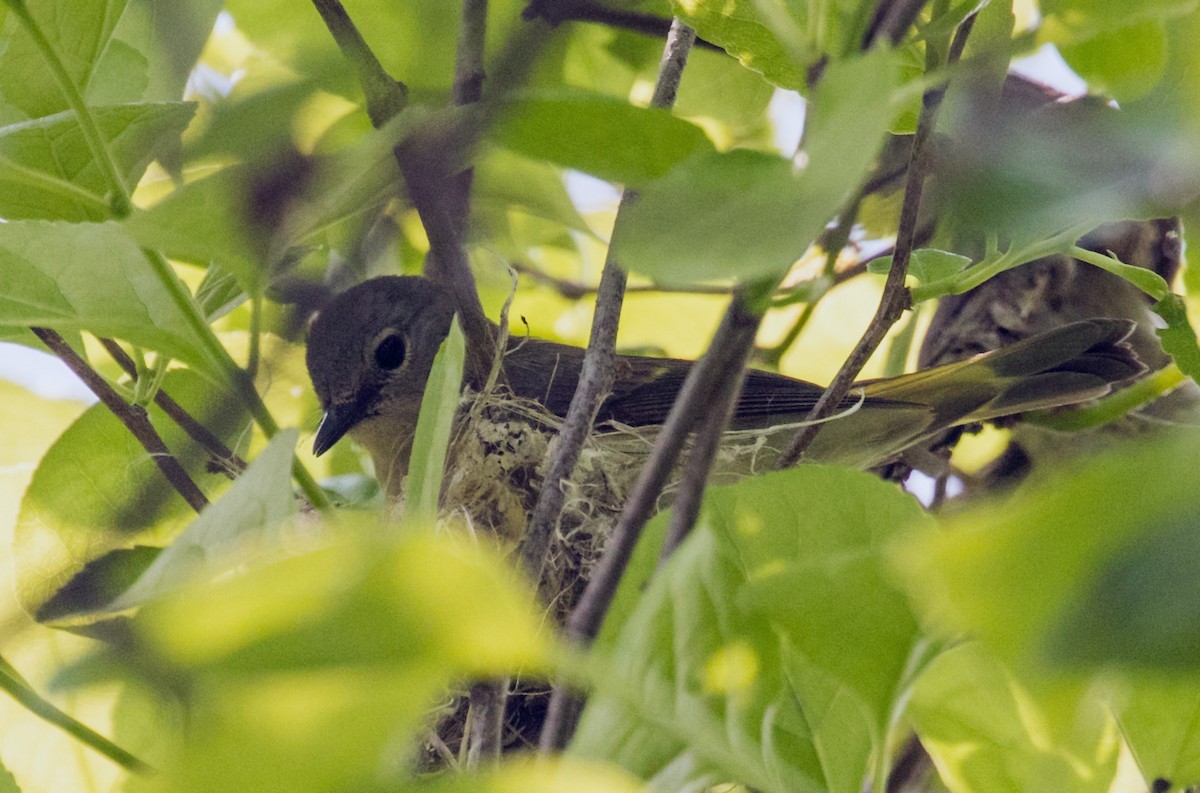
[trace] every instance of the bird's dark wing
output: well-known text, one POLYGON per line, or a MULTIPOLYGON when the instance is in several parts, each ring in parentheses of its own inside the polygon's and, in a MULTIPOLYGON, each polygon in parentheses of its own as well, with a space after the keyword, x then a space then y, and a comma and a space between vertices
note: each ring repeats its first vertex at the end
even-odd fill
MULTIPOLYGON (((596 422, 614 421, 631 426, 647 426, 663 424, 693 362, 676 359, 621 356, 618 361, 616 383, 610 396, 601 407, 596 422)), ((538 400, 558 416, 565 415, 577 383, 584 352, 580 348, 536 340, 516 341, 505 360, 511 388, 520 396, 538 400)), ((820 395, 823 388, 811 383, 768 372, 750 370, 735 412, 733 423, 734 428, 750 428, 801 420, 820 395)), ((872 404, 896 404, 890 399, 869 399, 872 404)), ((858 396, 847 397, 844 408, 857 404, 858 396)))

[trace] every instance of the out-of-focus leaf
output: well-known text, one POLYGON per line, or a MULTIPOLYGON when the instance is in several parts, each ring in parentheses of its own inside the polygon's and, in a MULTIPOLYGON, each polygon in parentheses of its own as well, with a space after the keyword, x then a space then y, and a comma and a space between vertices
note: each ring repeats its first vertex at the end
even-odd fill
POLYGON ((1161 116, 1143 105, 1117 110, 1096 99, 1082 99, 1067 103, 1052 103, 1027 112, 1012 112, 985 105, 974 106, 954 132, 954 142, 939 160, 939 202, 944 213, 966 233, 997 235, 1019 247, 1062 233, 1065 229, 1094 226, 1115 219, 1148 219, 1170 215, 1190 202, 1200 189, 1200 159, 1172 140, 1161 116))
MULTIPOLYGON (((617 609, 600 642, 608 658, 573 745, 575 753, 611 760, 666 790, 734 781, 764 790, 860 790, 873 752, 921 654, 915 622, 902 595, 886 581, 877 550, 905 524, 923 519, 919 504, 893 487, 852 470, 812 466, 748 480, 710 491, 697 527, 630 610, 631 596, 656 552, 650 539, 637 548, 631 580, 623 583, 617 609)), ((661 536, 661 526, 651 526, 647 536, 661 536)))
POLYGON ((242 289, 249 293, 257 293, 263 288, 267 269, 267 249, 269 242, 248 219, 251 175, 244 169, 234 167, 185 185, 148 210, 135 212, 121 226, 141 246, 158 250, 172 259, 204 265, 213 262, 234 275, 242 289))
POLYGON ((614 239, 622 266, 666 282, 689 282, 721 278, 751 279, 781 275, 803 252, 838 211, 870 166, 891 120, 890 103, 897 65, 891 52, 875 50, 863 57, 831 65, 813 102, 808 129, 807 166, 798 173, 789 160, 744 150, 700 156, 683 164, 662 179, 647 186, 615 232, 614 239))
POLYGON ((574 205, 564 186, 562 172, 549 164, 527 159, 501 149, 486 152, 474 165, 473 211, 498 211, 513 207, 517 207, 536 217, 557 223, 566 229, 592 233, 574 205))
POLYGON ((969 642, 947 651, 931 663, 915 684, 907 716, 937 767, 941 779, 953 793, 1013 793, 1052 790, 1064 793, 1104 793, 1109 790, 1116 772, 1119 744, 1113 725, 1095 691, 1063 683, 1029 683, 1018 678, 975 642, 969 642))
POLYGON ((1110 706, 1125 739, 1148 785, 1153 789, 1169 789, 1155 780, 1165 780, 1171 789, 1186 789, 1200 782, 1200 682, 1195 678, 1166 679, 1159 676, 1126 675, 1106 682, 1106 691, 1110 706))
POLYGON ((462 538, 411 532, 394 545, 379 542, 379 527, 364 521, 336 529, 342 537, 360 539, 287 559, 219 584, 192 588, 144 607, 134 622, 141 635, 164 659, 183 666, 202 680, 203 706, 195 710, 186 744, 165 775, 171 790, 251 790, 267 793, 298 790, 367 789, 381 777, 401 774, 404 760, 387 761, 392 751, 402 756, 430 706, 447 685, 471 676, 505 675, 516 670, 545 671, 550 660, 547 638, 533 609, 533 592, 516 581, 510 568, 494 554, 462 538))
POLYGON ((117 548, 88 563, 40 607, 34 617, 41 622, 53 622, 84 613, 98 610, 106 606, 130 587, 151 565, 163 551, 162 547, 138 545, 131 548, 117 548))
MULTIPOLYGON (((43 458, 24 497, 14 536, 18 595, 22 604, 33 614, 89 562, 113 550, 138 545, 163 545, 192 513, 167 482, 145 450, 103 405, 94 405, 59 438, 43 458)), ((241 429, 240 411, 223 402, 211 385, 191 372, 170 372, 164 385, 175 399, 200 420, 227 422, 212 428, 227 439, 241 429)), ((207 456, 153 405, 148 412, 160 434, 204 491, 211 492, 222 478, 205 471, 207 456)))
MULTIPOLYGON (((111 190, 94 161, 73 114, 69 111, 31 121, 0 127, 0 215, 9 220, 41 218, 77 221, 102 220, 110 216, 105 197, 111 190)), ((165 102, 161 103, 92 107, 101 134, 106 140, 118 170, 128 187, 134 185, 152 160, 176 141, 192 117, 195 107, 192 103, 165 102)))
MULTIPOLYGON (((386 0, 360 0, 347 5, 347 11, 388 74, 403 81, 413 90, 443 90, 449 88, 454 74, 456 41, 461 21, 457 13, 449 12, 443 0, 416 0, 399 6, 386 0)), ((226 3, 226 9, 239 27, 263 52, 296 72, 320 82, 322 87, 357 98, 360 92, 348 62, 342 57, 319 15, 309 7, 301 14, 289 0, 234 0, 226 3)), ((488 4, 487 32, 498 41, 505 41, 508 33, 521 23, 520 14, 524 4, 518 0, 497 0, 488 4)))
POLYGON ((1063 58, 1074 71, 1084 78, 1092 89, 1124 102, 1139 98, 1153 89, 1165 73, 1167 57, 1167 38, 1162 20, 1151 19, 1102 33, 1085 41, 1060 48, 1063 58))
POLYGON ((13 775, 0 763, 0 793, 22 793, 13 775))
POLYGON ((298 435, 295 429, 279 432, 222 497, 207 508, 172 541, 135 582, 110 604, 111 610, 121 610, 139 605, 194 582, 212 580, 241 566, 258 564, 285 554, 286 544, 280 537, 280 525, 294 514, 294 499, 290 484, 292 458, 298 435))
POLYGON ((1149 0, 1132 4, 1117 0, 1043 0, 1039 8, 1046 18, 1039 32, 1039 38, 1058 44, 1067 44, 1079 41, 1103 32, 1149 21, 1161 21, 1171 19, 1190 12, 1198 6, 1196 0, 1149 0))
POLYGON ((607 180, 635 185, 660 177, 691 156, 712 151, 712 145, 702 130, 664 110, 638 107, 601 95, 568 94, 560 96, 530 97, 514 101, 493 131, 496 140, 508 148, 527 156, 593 174, 607 180))
POLYGON ((219 378, 220 364, 209 358, 202 342, 142 254, 116 224, 74 224, 26 221, 0 224, 0 326, 43 326, 66 330, 86 330, 99 336, 120 338, 203 368, 219 378))
POLYGON ((1200 509, 1192 479, 1200 464, 1195 437, 1177 427, 1178 441, 1159 441, 1100 459, 1080 472, 1052 475, 999 510, 990 505, 956 516, 950 531, 917 535, 896 551, 898 563, 911 591, 930 618, 946 629, 971 631, 1004 658, 1079 668, 1113 663, 1192 671, 1200 667, 1200 600, 1191 584, 1200 573, 1200 547, 1193 530, 1200 509))
POLYGON ((1182 371, 1195 381, 1200 383, 1200 346, 1197 342, 1197 336, 1188 319, 1185 300, 1178 295, 1173 294, 1153 305, 1153 310, 1166 321, 1167 327, 1156 330, 1165 351, 1169 354, 1182 371))
POLYGON ((508 760, 492 770, 479 774, 453 774, 441 776, 421 789, 429 793, 637 793, 646 791, 645 784, 611 765, 589 762, 570 757, 552 759, 538 758, 534 760, 508 760))

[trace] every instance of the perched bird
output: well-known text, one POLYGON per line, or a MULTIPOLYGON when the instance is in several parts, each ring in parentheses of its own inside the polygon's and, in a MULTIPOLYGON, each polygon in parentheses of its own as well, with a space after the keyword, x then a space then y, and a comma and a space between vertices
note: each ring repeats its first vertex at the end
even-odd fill
MULTIPOLYGON (((975 358, 896 377, 859 382, 843 406, 844 414, 828 422, 802 460, 837 463, 865 468, 891 461, 907 449, 957 426, 1033 410, 1069 405, 1106 395, 1118 384, 1142 374, 1145 369, 1125 342, 1135 323, 1118 319, 1092 319, 1072 323, 975 358)), ((319 455, 348 433, 372 454, 380 482, 395 482, 405 471, 424 387, 435 353, 448 333, 454 309, 449 295, 425 278, 390 276, 367 280, 337 296, 312 322, 307 351, 307 367, 325 414, 315 437, 314 452, 319 455)), ((651 428, 663 422, 692 363, 686 360, 619 356, 615 384, 597 416, 597 429, 651 428)), ((767 466, 823 391, 821 386, 769 372, 749 371, 730 428, 762 437, 757 464, 767 466)), ((552 415, 564 417, 578 380, 584 353, 582 348, 535 339, 511 339, 503 361, 509 387, 516 396, 538 402, 552 415)))

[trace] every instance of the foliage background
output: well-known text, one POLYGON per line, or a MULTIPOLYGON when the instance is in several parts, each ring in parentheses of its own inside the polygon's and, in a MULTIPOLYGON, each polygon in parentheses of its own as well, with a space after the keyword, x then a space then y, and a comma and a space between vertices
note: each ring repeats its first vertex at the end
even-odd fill
MULTIPOLYGON (((642 544, 596 652, 585 662, 562 653, 509 564, 483 549, 414 531, 397 538, 378 527, 364 458, 347 443, 317 461, 306 452, 320 412, 303 373, 301 318, 313 283, 339 287, 380 272, 419 272, 430 244, 393 168, 390 147, 447 105, 461 10, 439 1, 346 4, 385 69, 407 85, 410 106, 394 125, 373 132, 355 77, 313 8, 296 2, 10 1, 0 34, 0 263, 0 333, 35 347, 28 325, 54 327, 114 383, 123 375, 94 337, 113 336, 146 351, 145 371, 198 416, 210 419, 253 466, 231 485, 154 409, 150 418, 216 504, 197 519, 155 474, 145 453, 103 407, 45 399, 16 384, 0 383, 5 443, 0 450, 0 523, 5 532, 0 641, 6 690, 33 699, 0 698, 0 791, 423 788, 618 790, 647 779, 660 789, 696 789, 731 781, 762 790, 860 790, 865 778, 884 786, 890 759, 915 729, 937 768, 924 784, 956 791, 1164 790, 1200 783, 1196 508, 1193 439, 1116 447, 1115 455, 1043 476, 999 507, 968 509, 935 522, 896 489, 851 471, 789 471, 712 493, 694 535, 650 585, 661 521, 642 544), (567 760, 418 781, 402 761, 428 710, 465 677, 568 670, 597 691, 567 760), (293 447, 300 464, 358 508, 323 531, 295 515, 288 475, 293 447), (116 175, 106 174, 30 29, 45 31, 106 143, 116 175), (143 778, 43 718, 47 701, 164 772, 143 778), (108 559, 121 586, 70 598, 53 620, 30 617, 91 562, 108 559), (94 627, 136 603, 135 644, 94 627), (211 338, 177 300, 166 266, 195 294, 211 338), (242 392, 239 368, 249 369, 273 421, 242 392)), ((857 56, 853 43, 874 3, 615 3, 625 11, 679 15, 738 57, 698 48, 690 57, 673 121, 645 112, 662 42, 597 24, 537 28, 543 50, 509 111, 469 157, 475 173, 468 245, 486 311, 495 317, 512 288, 508 264, 591 285, 602 268, 614 208, 582 206, 563 181, 572 169, 647 189, 626 253, 638 285, 820 273, 819 250, 792 266, 866 171, 886 131, 912 131, 926 45, 980 7, 964 70, 996 79, 1012 57, 1052 42, 1092 89, 1120 100, 1116 127, 1078 128, 1015 159, 1045 165, 1050 178, 979 191, 963 224, 999 233, 1013 249, 1108 220, 1191 214, 1195 192, 1196 72, 1187 43, 1197 27, 1193 2, 933 3, 890 59, 857 56), (807 94, 813 188, 830 210, 795 222, 791 170, 767 107, 783 88, 807 94), (806 67, 828 62, 821 94, 805 86, 806 67), (729 177, 743 178, 745 201, 730 201, 729 177)), ((720 294, 631 293, 622 316, 621 349, 698 357, 728 301, 720 294)), ((778 368, 822 383, 831 378, 871 317, 883 279, 867 274, 829 291, 778 368)), ((538 336, 584 344, 593 305, 525 275, 510 310, 538 336)), ((488 3, 488 57, 499 64, 505 41, 525 27, 521 2, 488 3)), ((862 238, 894 236, 898 193, 863 203, 862 238)), ((772 310, 758 340, 767 349, 784 337, 805 307, 772 310)), ((1195 343, 1176 314, 1174 353, 1185 371, 1195 343)), ((1004 443, 994 432, 965 451, 981 459, 1004 443)), ((888 369, 882 353, 865 372, 888 369)))

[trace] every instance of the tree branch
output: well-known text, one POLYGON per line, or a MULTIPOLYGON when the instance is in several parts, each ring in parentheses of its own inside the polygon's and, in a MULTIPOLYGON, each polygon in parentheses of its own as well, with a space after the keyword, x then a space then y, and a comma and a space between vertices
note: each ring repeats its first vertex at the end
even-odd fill
MULTIPOLYGON (((746 311, 740 299, 735 299, 724 316, 704 356, 691 367, 672 408, 654 441, 653 447, 583 594, 568 620, 566 631, 568 637, 582 644, 590 643, 598 632, 644 526, 656 509, 658 498, 669 479, 689 434, 710 409, 710 396, 743 365, 753 345, 762 317, 746 311)), ((581 703, 562 689, 556 689, 552 696, 541 744, 543 750, 562 749, 570 738, 581 703)))
POLYGON ((210 503, 181 464, 172 454, 150 422, 143 407, 127 403, 114 388, 81 357, 70 346, 57 332, 47 328, 34 327, 30 330, 57 356, 70 368, 141 444, 171 485, 198 514, 210 503))
MULTIPOLYGON (((806 425, 796 432, 776 462, 775 467, 780 469, 795 465, 823 427, 821 420, 831 415, 847 394, 867 361, 885 337, 888 331, 910 306, 910 295, 905 283, 909 262, 917 235, 921 196, 929 163, 926 145, 934 127, 938 110, 945 92, 945 86, 937 86, 925 92, 915 137, 913 143, 892 264, 879 305, 869 326, 837 374, 806 417, 806 425)), ((960 25, 951 45, 947 60, 952 63, 958 60, 975 18, 973 13, 960 25)), ((929 41, 927 48, 927 72, 937 66, 937 48, 929 41)))
MULTIPOLYGON (((232 479, 242 472, 247 464, 218 437, 192 416, 163 389, 159 387, 154 396, 154 401, 189 437, 208 452, 213 459, 220 463, 222 470, 232 479)), ((109 354, 126 373, 136 379, 138 375, 136 364, 114 339, 100 337, 99 340, 109 354)))
POLYGON ((407 88, 404 83, 393 79, 386 71, 366 42, 339 0, 313 0, 313 4, 325 23, 342 53, 354 70, 365 97, 367 113, 376 128, 380 127, 405 108, 407 101, 407 88))
MULTIPOLYGON (((615 242, 620 232, 623 209, 636 199, 636 191, 626 190, 622 196, 600 283, 592 327, 579 381, 547 466, 547 473, 522 546, 522 558, 534 581, 540 580, 544 561, 565 500, 563 484, 571 476, 603 400, 611 393, 616 359, 615 342, 627 277, 616 261, 615 242)), ((683 69, 695 35, 690 28, 677 22, 667 40, 651 106, 666 109, 673 105, 683 69)))
MULTIPOLYGON (((541 18, 552 26, 573 21, 597 23, 608 27, 626 30, 662 39, 666 38, 671 28, 672 18, 625 10, 603 5, 592 0, 531 0, 521 15, 526 19, 541 18)), ((723 48, 710 42, 697 38, 694 46, 723 53, 723 48)))

